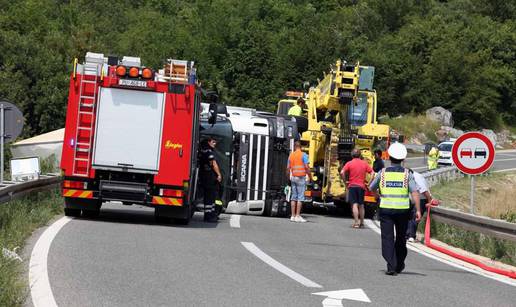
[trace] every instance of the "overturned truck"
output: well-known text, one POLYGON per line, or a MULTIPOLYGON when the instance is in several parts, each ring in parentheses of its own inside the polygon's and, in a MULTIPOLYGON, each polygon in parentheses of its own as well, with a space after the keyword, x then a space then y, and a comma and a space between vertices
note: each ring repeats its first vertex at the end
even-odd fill
MULTIPOLYGON (((269 113, 257 111, 253 109, 234 107, 220 105, 217 114, 217 121, 212 124, 208 122, 209 114, 204 111, 201 116, 201 138, 209 136, 214 137, 218 142, 216 153, 223 176, 222 191, 222 198, 226 213, 275 216, 288 216, 288 203, 285 191, 288 181, 285 171, 289 154, 293 149, 294 140, 299 139, 296 122, 288 116, 279 116, 269 113)), ((206 110, 209 105, 203 104, 206 110)))

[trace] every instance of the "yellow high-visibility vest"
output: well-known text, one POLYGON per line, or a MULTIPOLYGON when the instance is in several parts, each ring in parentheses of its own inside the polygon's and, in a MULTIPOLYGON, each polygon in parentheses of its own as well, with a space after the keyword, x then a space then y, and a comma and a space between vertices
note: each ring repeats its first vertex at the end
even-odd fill
POLYGON ((386 171, 382 169, 379 187, 381 197, 380 202, 380 208, 395 209, 410 209, 409 191, 408 187, 409 173, 407 169, 403 172, 396 172, 386 171))
POLYGON ((302 109, 299 105, 295 105, 291 107, 288 112, 288 115, 297 116, 302 116, 302 109))

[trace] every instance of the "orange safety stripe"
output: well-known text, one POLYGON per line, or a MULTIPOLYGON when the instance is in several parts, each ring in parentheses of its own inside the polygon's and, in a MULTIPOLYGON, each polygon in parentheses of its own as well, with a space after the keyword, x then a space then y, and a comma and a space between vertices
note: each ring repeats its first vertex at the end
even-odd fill
POLYGON ((160 205, 183 206, 183 200, 178 198, 162 197, 157 196, 153 196, 152 201, 152 203, 160 205))
POLYGON ((93 191, 83 190, 67 189, 63 189, 63 196, 66 197, 85 198, 93 198, 93 191))
POLYGON ((376 198, 373 196, 365 196, 364 199, 365 202, 374 203, 376 203, 376 198))

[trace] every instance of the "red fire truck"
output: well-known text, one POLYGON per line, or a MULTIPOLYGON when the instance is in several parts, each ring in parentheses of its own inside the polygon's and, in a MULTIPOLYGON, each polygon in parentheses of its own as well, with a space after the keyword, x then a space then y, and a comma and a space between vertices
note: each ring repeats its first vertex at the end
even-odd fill
POLYGON ((196 84, 194 62, 168 59, 163 69, 157 71, 141 65, 140 58, 125 56, 121 58, 88 52, 82 65, 75 60, 70 82, 64 141, 62 153, 61 168, 64 175, 63 194, 65 201, 65 216, 98 216, 102 202, 117 201, 127 205, 139 204, 155 208, 155 215, 158 220, 168 221, 173 218, 176 222, 185 224, 189 222, 194 210, 190 201, 193 197, 194 189, 199 122, 200 90, 196 84))

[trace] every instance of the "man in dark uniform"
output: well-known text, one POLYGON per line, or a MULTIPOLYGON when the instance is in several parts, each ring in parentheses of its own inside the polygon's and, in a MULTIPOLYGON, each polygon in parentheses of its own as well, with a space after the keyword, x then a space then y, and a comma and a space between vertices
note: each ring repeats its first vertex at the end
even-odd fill
POLYGON ((208 222, 217 222, 217 215, 215 211, 215 202, 218 192, 218 187, 222 179, 221 173, 215 158, 214 148, 216 144, 216 140, 210 136, 202 145, 200 151, 200 157, 199 180, 200 183, 203 188, 204 214, 204 220, 208 222))
POLYGON ((375 159, 373 163, 373 170, 375 173, 379 173, 381 169, 382 169, 385 167, 384 163, 382 159, 382 152, 380 149, 376 149, 374 152, 375 159))
POLYGON ((401 165, 407 154, 406 147, 402 144, 397 142, 390 145, 388 152, 391 162, 391 166, 383 169, 370 184, 370 191, 380 190, 380 207, 379 212, 381 227, 382 255, 387 263, 387 269, 386 274, 393 276, 403 271, 405 267, 405 259, 407 255, 406 236, 407 225, 410 215, 410 203, 409 194, 411 194, 416 209, 415 216, 416 221, 421 220, 420 200, 419 195, 413 174, 401 165))

